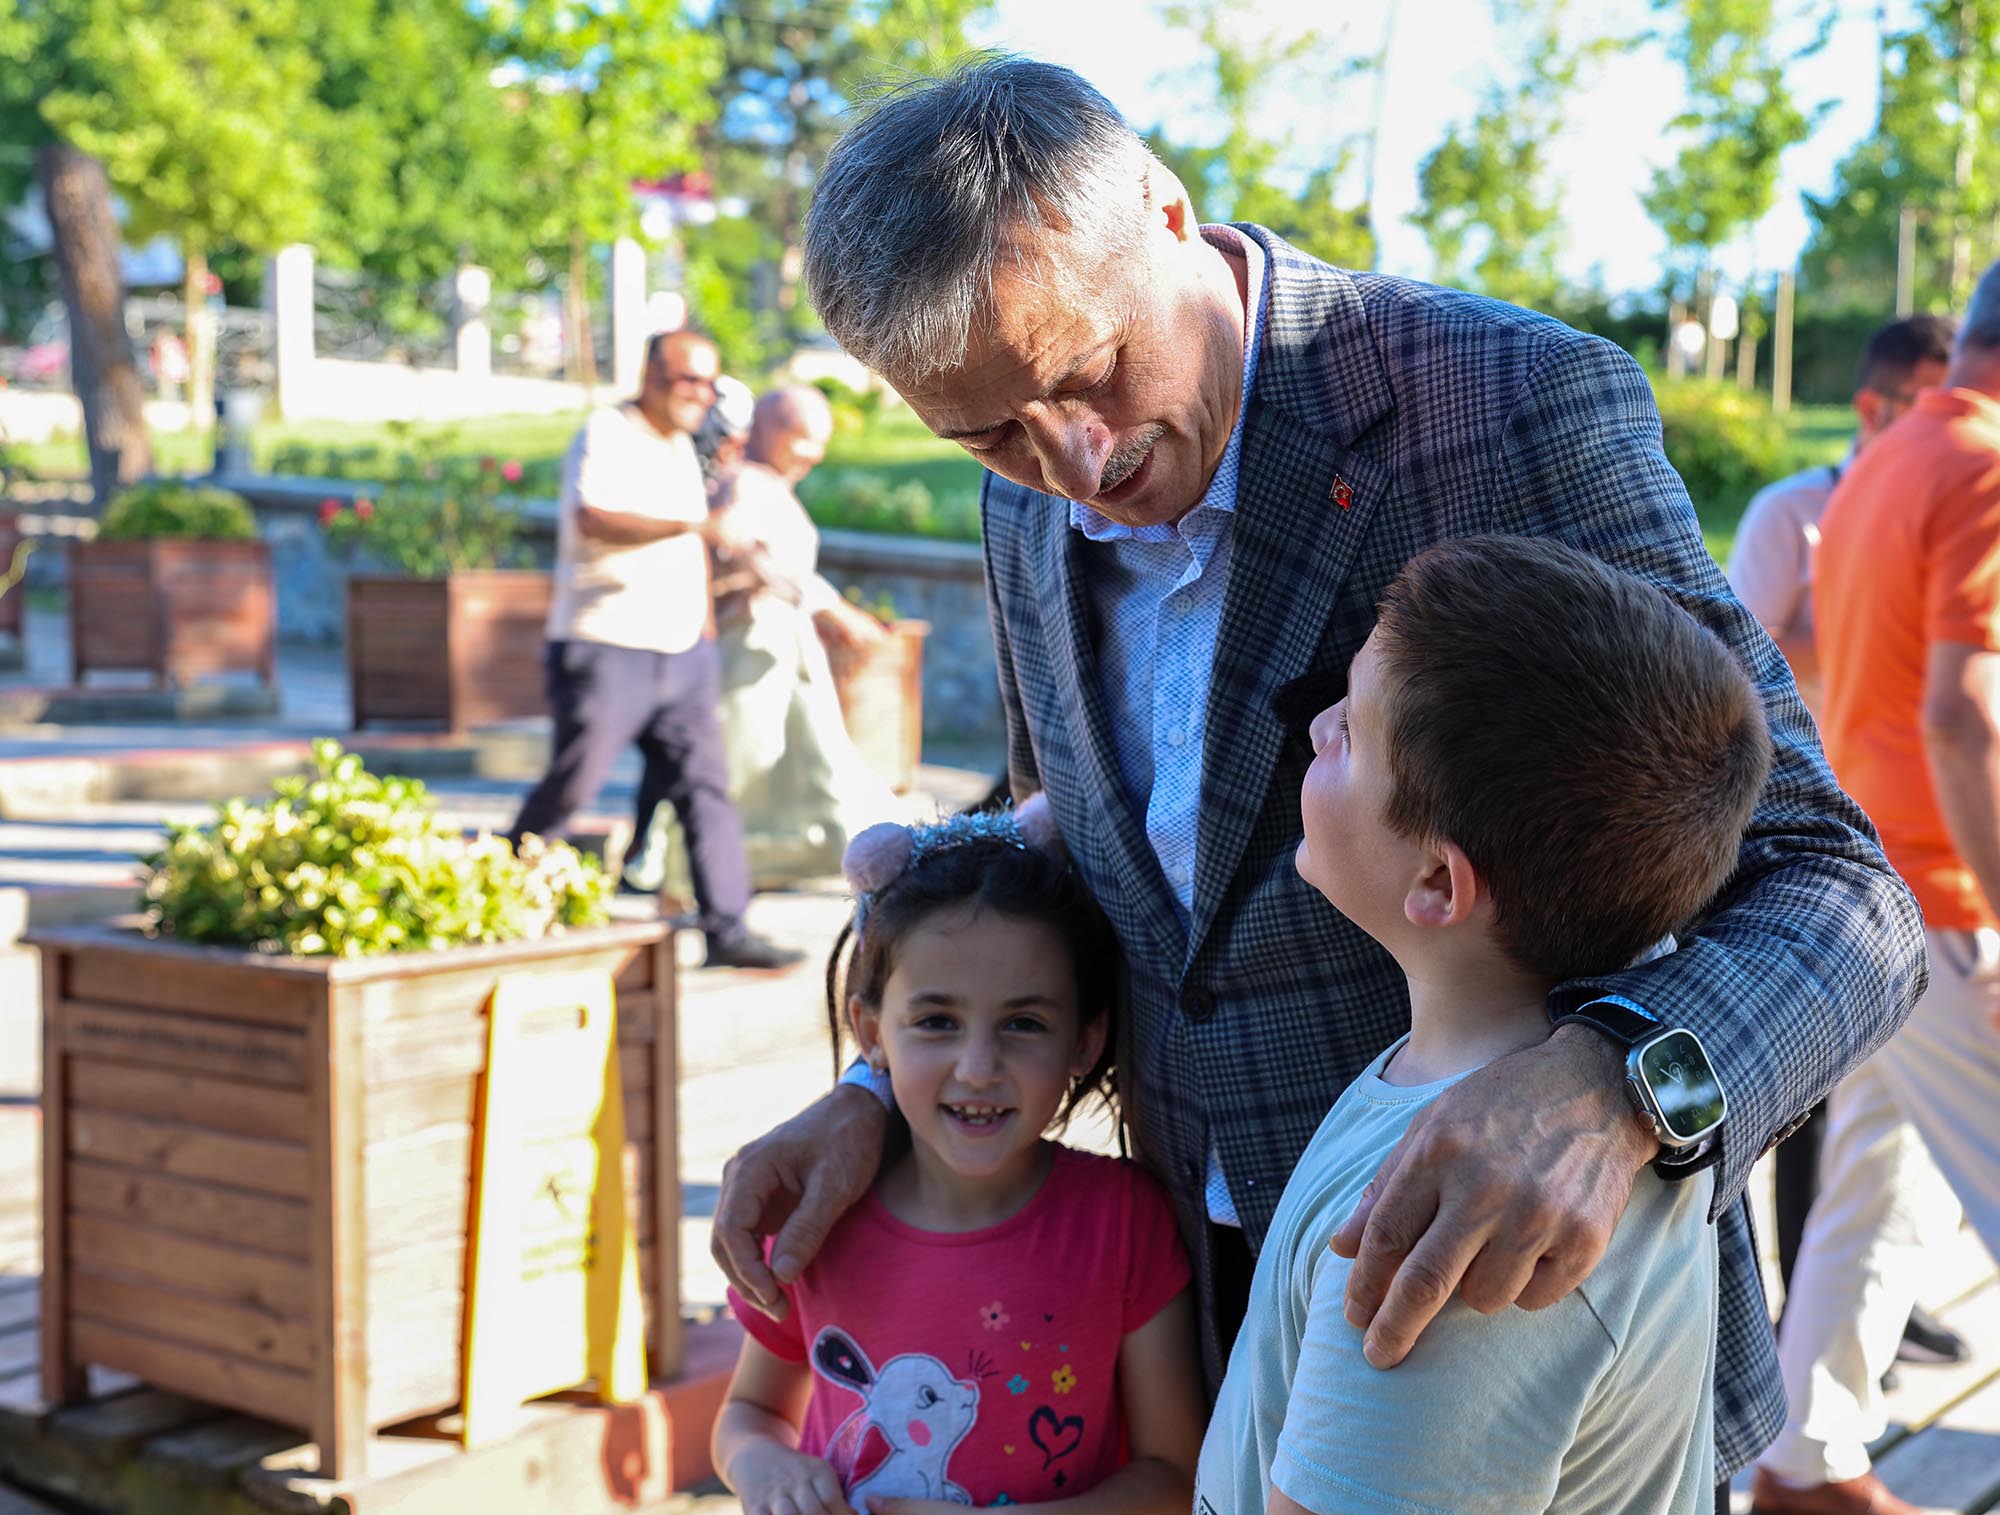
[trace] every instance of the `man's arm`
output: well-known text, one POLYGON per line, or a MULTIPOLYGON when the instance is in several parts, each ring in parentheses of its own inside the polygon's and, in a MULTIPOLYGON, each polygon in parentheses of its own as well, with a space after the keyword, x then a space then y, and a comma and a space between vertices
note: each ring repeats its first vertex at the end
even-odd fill
POLYGON ((697 522, 606 510, 579 500, 573 507, 579 533, 588 539, 614 546, 634 546, 691 534, 713 541, 717 539, 717 529, 712 523, 716 518, 710 515, 697 522))
MULTIPOLYGON (((1570 334, 1544 354, 1509 415, 1492 483, 1492 531, 1556 538, 1661 587, 1733 648, 1761 688, 1774 746, 1772 771, 1743 843, 1737 869, 1697 932, 1678 952, 1639 968, 1563 987, 1570 999, 1620 993, 1701 1038, 1730 1098, 1711 1219, 1738 1200, 1754 1160, 1900 1025, 1925 985, 1921 918, 1907 889, 1888 867, 1867 819, 1834 783, 1783 658, 1728 588, 1706 552, 1684 487, 1662 453, 1658 413, 1642 371, 1609 343, 1570 334)), ((1609 1041, 1574 1025, 1455 1087, 1414 1124, 1334 1246, 1357 1259, 1348 1287, 1349 1318, 1368 1324, 1370 1360, 1393 1366, 1457 1289, 1479 1310, 1545 1306, 1564 1296, 1594 1268, 1629 1197, 1632 1173, 1652 1156, 1621 1093, 1622 1065, 1609 1041), (1534 1154, 1495 1160, 1494 1135, 1521 1132, 1528 1109, 1534 1154)))
POLYGON ((1926 751, 1940 812, 1955 851, 1972 871, 1991 908, 2000 909, 2000 653, 1960 642, 1939 642, 1930 646, 1922 718, 1926 751))

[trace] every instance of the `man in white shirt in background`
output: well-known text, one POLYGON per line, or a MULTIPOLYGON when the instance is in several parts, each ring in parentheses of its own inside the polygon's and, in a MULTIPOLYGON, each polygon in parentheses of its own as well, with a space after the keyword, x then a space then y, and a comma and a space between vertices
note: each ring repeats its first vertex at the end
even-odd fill
POLYGON ((552 834, 597 796, 624 747, 636 744, 661 792, 640 796, 644 812, 657 797, 673 804, 687 836, 692 877, 710 966, 779 969, 803 957, 749 934, 745 920, 751 889, 740 821, 728 792, 726 758, 719 719, 720 667, 713 636, 708 547, 727 533, 727 513, 711 516, 692 438, 714 399, 720 361, 714 343, 694 332, 657 333, 649 343, 637 398, 593 413, 564 458, 554 587, 545 657, 555 733, 549 770, 525 801, 509 835, 552 834))
MULTIPOLYGON (((1852 403, 1857 422, 1852 447, 1841 463, 1815 466, 1768 485, 1752 499, 1739 527, 1727 572, 1733 591, 1770 634, 1789 663, 1803 698, 1818 720, 1822 685, 1815 643, 1813 576, 1820 521, 1835 487, 1854 457, 1913 406, 1918 395, 1943 383, 1957 329, 1951 317, 1922 315, 1898 319, 1875 330, 1863 349, 1852 403)), ((1806 1219, 1816 1194, 1826 1118, 1822 1103, 1799 1130, 1780 1144, 1773 1157, 1776 1237, 1782 1278, 1788 1290, 1806 1219)), ((1898 1360, 1929 1364, 1962 1362, 1970 1352, 1963 1339, 1918 1307, 1911 1315, 1898 1360)), ((1957 1224, 1957 1208, 1947 1205, 1932 1219, 1942 1241, 1957 1224)))

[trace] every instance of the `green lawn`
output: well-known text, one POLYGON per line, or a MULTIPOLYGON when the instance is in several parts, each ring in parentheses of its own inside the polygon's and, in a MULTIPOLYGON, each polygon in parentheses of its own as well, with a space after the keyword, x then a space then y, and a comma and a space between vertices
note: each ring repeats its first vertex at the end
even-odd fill
MULTIPOLYGON (((975 539, 980 468, 960 448, 933 437, 906 409, 886 406, 866 421, 847 411, 822 468, 802 491, 822 525, 910 531, 963 540, 975 539)), ((522 462, 529 490, 553 491, 558 462, 581 420, 577 414, 541 416, 503 416, 410 428, 409 435, 451 437, 452 451, 522 462)), ((265 467, 285 448, 397 450, 396 433, 381 423, 277 422, 257 428, 252 455, 265 467)), ((1796 408, 1783 422, 1788 431, 1786 471, 1834 461, 1845 451, 1852 432, 1852 413, 1845 405, 1796 408)), ((1726 563, 1746 499, 1696 502, 1705 540, 1716 561, 1726 563)), ((162 434, 155 437, 158 465, 166 472, 203 472, 210 457, 208 439, 187 434, 162 434)), ((31 468, 49 475, 79 475, 85 470, 81 441, 66 437, 42 446, 17 449, 31 468)))

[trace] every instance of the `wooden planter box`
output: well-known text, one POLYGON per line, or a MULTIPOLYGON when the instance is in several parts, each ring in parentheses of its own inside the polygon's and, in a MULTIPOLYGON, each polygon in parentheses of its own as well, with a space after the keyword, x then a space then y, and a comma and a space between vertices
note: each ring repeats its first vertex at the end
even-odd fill
POLYGON ((40 933, 44 1007, 42 1360, 45 1398, 58 1405, 84 1396, 86 1364, 126 1371, 168 1390, 305 1429, 319 1445, 323 1477, 361 1476, 369 1431, 459 1403, 476 1089, 488 1048, 484 1002, 500 975, 537 969, 614 971, 628 1147, 653 1376, 670 1377, 681 1367, 676 997, 671 931, 659 923, 636 923, 576 932, 538 942, 349 960, 278 957, 154 941, 117 924, 40 933))
POLYGON ((913 787, 921 757, 923 717, 922 675, 924 642, 932 629, 927 621, 899 620, 887 626, 888 635, 875 646, 859 653, 837 652, 830 659, 846 727, 865 758, 898 794, 913 787))
POLYGON ((347 591, 347 643, 354 728, 378 721, 424 723, 452 731, 546 713, 542 652, 552 591, 551 575, 535 571, 492 570, 452 574, 438 579, 367 575, 350 576, 347 591))
POLYGON ((160 540, 124 542, 75 542, 69 548, 71 634, 74 681, 81 685, 94 670, 147 671, 157 685, 179 685, 208 674, 249 672, 269 685, 274 677, 275 597, 268 545, 261 541, 160 540))

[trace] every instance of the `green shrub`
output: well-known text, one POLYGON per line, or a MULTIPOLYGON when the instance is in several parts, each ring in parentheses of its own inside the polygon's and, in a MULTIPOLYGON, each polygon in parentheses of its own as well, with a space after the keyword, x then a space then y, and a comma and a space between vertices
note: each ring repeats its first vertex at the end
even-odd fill
POLYGON ((116 497, 99 520, 98 541, 139 541, 165 539, 248 540, 258 536, 255 520, 248 503, 238 494, 210 486, 158 479, 130 487, 116 497))
POLYGON ((861 468, 823 468, 808 477, 800 489, 801 498, 816 523, 828 528, 974 541, 979 537, 979 510, 976 496, 950 495, 940 501, 924 483, 914 478, 891 484, 882 474, 861 468))
POLYGON ((1654 386, 1663 425, 1665 453, 1687 486, 1698 514, 1707 526, 1735 521, 1753 494, 1786 471, 1789 435, 1764 395, 1694 380, 1656 381, 1654 386))
POLYGON ((211 824, 174 828, 164 849, 144 860, 143 904, 152 930, 179 940, 309 956, 359 956, 536 938, 567 928, 603 924, 612 883, 597 862, 565 844, 526 838, 519 855, 504 837, 467 838, 438 818, 422 782, 373 774, 334 741, 315 742, 314 772, 278 782, 266 801, 231 800, 221 805, 211 824))
POLYGON ((413 439, 383 474, 379 495, 359 497, 349 506, 329 497, 319 514, 330 544, 348 549, 368 564, 423 578, 517 564, 527 555, 518 542, 522 521, 515 492, 525 489, 526 469, 519 463, 453 453, 450 433, 413 439))

